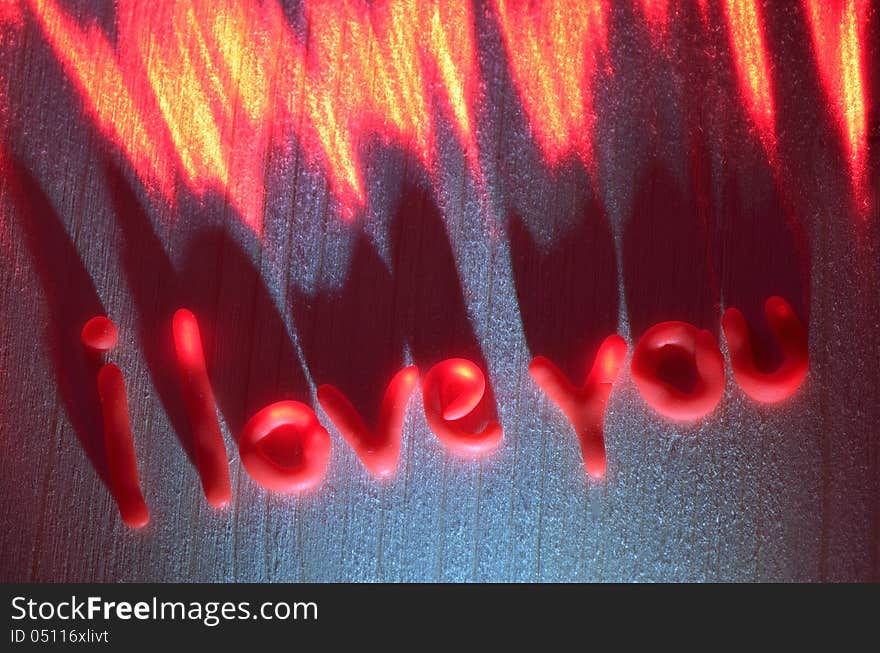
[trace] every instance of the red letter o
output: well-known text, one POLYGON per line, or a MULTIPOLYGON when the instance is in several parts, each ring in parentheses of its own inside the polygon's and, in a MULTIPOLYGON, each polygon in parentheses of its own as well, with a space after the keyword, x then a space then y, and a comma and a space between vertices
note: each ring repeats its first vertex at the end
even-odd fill
POLYGON ((670 321, 655 325, 642 336, 635 348, 631 364, 631 373, 640 393, 647 403, 662 415, 676 420, 687 421, 700 419, 713 410, 720 400, 724 389, 724 360, 712 334, 705 330, 701 331, 689 323, 670 321), (691 387, 684 388, 671 377, 676 375, 671 368, 684 360, 694 378, 691 387))

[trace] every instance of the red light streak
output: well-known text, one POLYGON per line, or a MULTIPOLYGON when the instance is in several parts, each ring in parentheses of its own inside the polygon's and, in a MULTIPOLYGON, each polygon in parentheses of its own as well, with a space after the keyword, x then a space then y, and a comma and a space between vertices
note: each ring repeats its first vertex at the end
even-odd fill
POLYGON ((167 201, 173 202, 174 182, 169 153, 163 146, 163 140, 156 137, 156 121, 150 121, 143 104, 137 105, 133 98, 132 89, 137 87, 137 78, 128 71, 119 66, 113 48, 96 25, 82 31, 77 23, 63 12, 50 0, 32 0, 32 6, 40 20, 57 56, 77 85, 88 110, 101 132, 118 145, 150 188, 159 191, 167 201))
POLYGON ((660 42, 668 30, 669 10, 669 0, 641 0, 641 7, 645 18, 651 31, 651 35, 655 45, 660 42))
POLYGON ((728 25, 729 37, 741 93, 748 113, 758 130, 762 142, 771 162, 776 157, 775 114, 769 53, 764 39, 761 12, 757 0, 724 0, 723 4, 728 25))
MULTIPOLYGON (((309 166, 322 169, 345 217, 356 217, 366 204, 363 151, 373 140, 406 148, 432 176, 436 174, 436 116, 448 119, 476 180, 482 179, 477 140, 476 110, 481 100, 478 46, 472 2, 334 0, 302 3, 303 35, 292 28, 276 0, 255 4, 226 0, 189 0, 141 5, 132 0, 119 0, 113 45, 96 25, 82 26, 54 0, 25 0, 83 101, 84 108, 102 134, 118 146, 146 186, 172 205, 182 183, 199 197, 210 191, 219 192, 255 232, 260 234, 265 201, 266 163, 271 150, 298 143, 309 166)), ((598 74, 613 75, 608 51, 611 5, 607 0, 530 2, 493 0, 492 10, 506 49, 507 63, 532 135, 550 167, 572 155, 578 157, 596 178, 593 133, 595 127, 594 88, 598 74)), ((804 1, 821 79, 844 138, 854 178, 863 176, 867 155, 867 106, 863 39, 869 15, 869 0, 804 1)), ((776 157, 775 109, 771 62, 759 0, 720 0, 742 102, 772 163, 776 157)), ((637 6, 656 46, 666 37, 675 6, 667 0, 638 0, 637 6)), ((22 25, 20 4, 12 3, 0 12, 0 23, 22 25)), ((708 25, 710 7, 706 0, 694 4, 708 25)))
POLYGON ((17 26, 20 26, 22 16, 21 13, 21 8, 16 0, 11 0, 0 3, 0 29, 6 24, 17 26))
POLYGON ((51 0, 29 0, 47 37, 102 132, 122 149, 140 176, 169 200, 173 199, 176 177, 169 164, 173 157, 188 186, 201 195, 210 189, 222 191, 247 224, 260 233, 265 192, 264 168, 270 145, 285 145, 287 136, 295 135, 313 162, 324 164, 331 187, 349 216, 366 201, 358 149, 370 134, 409 148, 430 171, 434 164, 434 108, 447 114, 474 169, 478 173, 473 109, 477 92, 476 49, 470 3, 416 2, 348 2, 307 3, 305 12, 309 27, 308 49, 294 35, 276 1, 250 7, 233 1, 189 0, 140 7, 131 0, 123 0, 118 7, 118 46, 112 47, 96 26, 83 29, 51 0), (167 30, 155 30, 156 23, 169 26, 167 30))
POLYGON ((593 80, 607 51, 608 28, 607 23, 608 8, 604 1, 568 2, 561 0, 525 4, 506 0, 496 0, 495 7, 506 48, 510 68, 533 133, 549 163, 553 165, 573 151, 592 172, 594 168, 592 136, 595 120, 592 92, 593 80))
POLYGON ((861 46, 868 21, 869 0, 803 0, 810 27, 814 51, 819 73, 835 118, 843 136, 849 161, 854 186, 858 196, 864 192, 862 186, 867 154, 867 132, 864 53, 861 46))
POLYGON ((701 17, 705 24, 707 24, 709 19, 709 0, 697 0, 697 2, 700 12, 701 17))

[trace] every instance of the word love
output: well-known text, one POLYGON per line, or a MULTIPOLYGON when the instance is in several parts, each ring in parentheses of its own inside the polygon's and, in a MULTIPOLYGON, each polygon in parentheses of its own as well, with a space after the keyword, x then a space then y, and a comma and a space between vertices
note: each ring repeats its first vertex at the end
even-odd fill
MULTIPOLYGON (((725 385, 725 363, 712 333, 681 321, 656 324, 640 338, 633 351, 630 370, 640 395, 657 413, 677 421, 699 420, 711 412, 721 399, 725 385), (685 369, 691 382, 685 383, 671 371, 685 369)), ((310 406, 292 399, 266 405, 248 420, 238 440, 240 458, 248 474, 267 491, 298 494, 318 485, 325 476, 331 452, 331 438, 310 406)), ((467 359, 453 358, 439 362, 425 373, 421 385, 426 420, 433 433, 452 453, 475 458, 498 448, 504 434, 489 404, 486 377, 480 368, 467 359)), ((182 394, 194 436, 194 461, 208 503, 222 509, 232 499, 229 467, 196 317, 184 308, 174 313, 172 332, 182 394)), ((529 365, 530 375, 569 420, 579 440, 586 471, 596 480, 605 475, 604 415, 607 402, 629 350, 621 335, 608 335, 599 348, 588 375, 579 385, 571 381, 552 360, 537 355, 529 365)), ((754 357, 751 332, 741 311, 729 307, 721 319, 735 381, 748 396, 761 403, 777 403, 793 394, 805 378, 809 367, 807 333, 789 304, 778 296, 765 301, 765 315, 783 358, 774 370, 761 369, 754 357)), ((377 422, 371 429, 346 396, 333 385, 320 385, 316 396, 323 410, 366 467, 375 477, 390 477, 398 465, 406 406, 420 375, 412 365, 395 373, 384 393, 377 422)), ((149 513, 141 492, 122 373, 114 364, 105 363, 98 372, 97 383, 103 417, 110 487, 125 524, 138 529, 149 522, 149 513)), ((105 316, 92 318, 82 329, 81 338, 87 349, 103 355, 115 346, 118 336, 115 325, 105 316)))

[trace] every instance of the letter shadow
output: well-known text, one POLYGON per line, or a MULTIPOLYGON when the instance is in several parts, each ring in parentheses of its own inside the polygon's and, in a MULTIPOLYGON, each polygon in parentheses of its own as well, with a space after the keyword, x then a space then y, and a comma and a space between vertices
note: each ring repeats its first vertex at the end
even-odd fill
POLYGON ((306 400, 309 389, 285 325, 258 269, 238 242, 221 228, 203 228, 189 239, 180 273, 175 269, 138 198, 120 170, 110 164, 107 173, 116 218, 123 236, 123 259, 126 275, 139 315, 139 336, 152 380, 165 410, 188 455, 192 461, 192 434, 182 397, 171 328, 173 313, 182 306, 191 309, 199 321, 208 372, 218 405, 234 437, 238 438, 247 419, 266 404, 283 399, 306 400))
POLYGON ((617 330, 618 316, 618 298, 615 247, 612 232, 598 201, 591 196, 572 226, 549 245, 542 247, 536 240, 525 219, 516 213, 509 215, 508 232, 515 285, 524 332, 532 356, 544 356, 550 359, 576 384, 580 384, 589 372, 602 340, 617 330))
POLYGON ((103 431, 103 422, 97 389, 97 374, 102 362, 99 355, 87 352, 80 340, 80 332, 86 321, 92 317, 106 313, 93 283, 65 226, 38 182, 24 164, 9 156, 7 182, 18 218, 23 229, 25 243, 35 266, 49 314, 45 335, 53 364, 55 378, 64 408, 79 441, 90 462, 105 485, 109 482, 103 431))

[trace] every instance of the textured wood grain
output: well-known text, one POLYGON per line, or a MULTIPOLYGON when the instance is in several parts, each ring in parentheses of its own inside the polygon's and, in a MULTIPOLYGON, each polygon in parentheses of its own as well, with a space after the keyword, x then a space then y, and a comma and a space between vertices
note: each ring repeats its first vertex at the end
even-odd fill
MULTIPOLYGON (((181 180, 175 205, 154 201, 119 151, 101 135, 27 9, 19 31, 4 28, 2 59, 6 152, 0 189, 0 430, 0 579, 7 581, 255 581, 880 580, 880 311, 877 203, 866 217, 855 214, 837 130, 825 113, 801 14, 791 9, 770 10, 782 182, 777 183, 747 118, 729 119, 737 91, 724 73, 709 84, 678 60, 655 53, 630 9, 616 8, 610 56, 615 72, 597 87, 596 178, 572 160, 548 169, 532 137, 508 69, 499 31, 488 12, 476 11, 484 96, 478 114, 484 188, 475 183, 447 120, 438 114, 438 172, 431 178, 401 144, 367 143, 368 207, 355 222, 346 222, 319 166, 311 165, 297 143, 267 153, 265 230, 261 240, 243 225, 220 191, 198 196, 181 180), (781 407, 761 407, 745 398, 730 377, 719 410, 694 427, 666 423, 646 408, 626 371, 612 393, 605 424, 610 473, 600 485, 586 479, 574 433, 527 375, 530 356, 547 351, 576 372, 584 352, 615 329, 632 343, 652 322, 684 318, 717 332, 721 309, 736 302, 754 319, 766 294, 785 293, 809 322, 811 370, 804 388, 781 407), (300 499, 266 495, 241 469, 234 438, 244 419, 271 399, 292 398, 313 402, 315 384, 331 380, 369 406, 390 371, 408 361, 421 365, 459 353, 485 362, 506 436, 498 453, 479 463, 453 459, 427 429, 419 396, 409 404, 399 471, 387 483, 372 479, 335 430, 328 478, 318 490, 300 499), (103 308, 120 325, 121 343, 113 357, 126 375, 136 449, 152 523, 140 533, 125 529, 101 478, 101 454, 90 390, 71 353, 83 320, 103 308), (208 508, 187 455, 172 371, 162 363, 175 303, 189 303, 203 320, 232 471, 234 503, 222 513, 208 508)), ((65 2, 82 19, 112 33, 115 9, 65 2)), ((873 113, 872 165, 876 172, 876 117, 873 113)), ((731 62, 719 51, 719 71, 731 62)))

